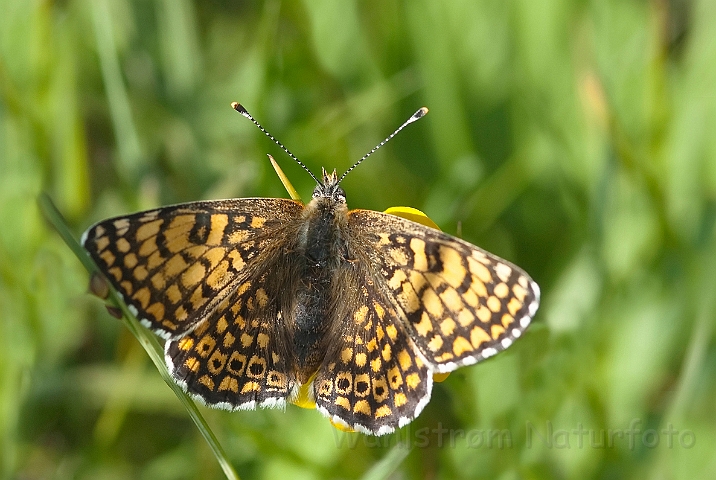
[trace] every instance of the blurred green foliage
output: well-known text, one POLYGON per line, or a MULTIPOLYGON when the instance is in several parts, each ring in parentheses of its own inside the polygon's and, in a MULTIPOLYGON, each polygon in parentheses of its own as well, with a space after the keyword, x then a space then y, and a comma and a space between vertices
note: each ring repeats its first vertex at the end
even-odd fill
POLYGON ((435 388, 432 400, 418 420, 394 435, 380 439, 337 432, 318 412, 300 409, 231 413, 202 410, 242 478, 497 478, 501 479, 604 478, 687 479, 716 477, 716 243, 716 2, 709 0, 322 1, 251 2, 167 0, 0 0, 0 301, 0 475, 9 478, 151 479, 223 477, 217 461, 134 337, 86 292, 86 271, 41 218, 34 199, 44 189, 56 200, 78 235, 94 220, 164 204, 221 197, 286 196, 264 154, 273 153, 305 199, 312 189, 311 178, 228 105, 237 99, 315 172, 322 166, 343 171, 423 104, 431 111, 348 176, 344 183, 350 206, 382 210, 394 204, 422 209, 443 228, 523 266, 543 287, 543 304, 529 332, 508 351, 483 364, 459 370, 435 388))

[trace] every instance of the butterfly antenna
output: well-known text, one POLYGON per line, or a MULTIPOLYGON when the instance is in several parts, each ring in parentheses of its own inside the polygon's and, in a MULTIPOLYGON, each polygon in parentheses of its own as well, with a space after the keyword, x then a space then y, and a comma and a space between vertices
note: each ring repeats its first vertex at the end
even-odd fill
POLYGON ((322 184, 303 162, 302 162, 293 154, 279 141, 275 138, 257 122, 247 110, 238 102, 232 102, 231 107, 254 124, 268 137, 282 149, 304 169, 308 172, 311 177, 319 184, 322 184))
POLYGON ((338 182, 339 184, 346 176, 346 175, 354 169, 361 163, 376 151, 390 140, 409 124, 414 122, 418 120, 424 116, 428 113, 428 107, 422 107, 417 111, 406 121, 390 135, 376 146, 359 160, 350 167, 340 178, 338 182))

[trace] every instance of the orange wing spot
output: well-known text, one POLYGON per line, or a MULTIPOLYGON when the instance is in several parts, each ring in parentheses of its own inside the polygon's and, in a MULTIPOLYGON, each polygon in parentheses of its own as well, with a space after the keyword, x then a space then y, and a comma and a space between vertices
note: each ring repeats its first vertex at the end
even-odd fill
POLYGON ((252 382, 248 382, 242 387, 241 391, 241 395, 252 391, 260 391, 261 387, 259 383, 251 381, 252 382))
POLYGON ((460 356, 466 352, 471 352, 473 349, 471 344, 465 337, 459 336, 453 341, 453 352, 456 357, 460 356))
POLYGON ((505 331, 504 327, 500 325, 493 325, 490 332, 493 339, 496 339, 504 333, 505 331))
POLYGON ((421 303, 411 283, 406 282, 402 284, 402 292, 397 295, 399 301, 401 305, 405 310, 408 314, 416 312, 421 306, 421 303))
POLYGON ((269 342, 269 337, 267 334, 263 333, 259 333, 257 336, 257 341, 258 345, 262 348, 266 348, 269 342))
POLYGON ((267 379, 267 385, 275 388, 286 389, 288 385, 288 381, 287 376, 283 373, 279 372, 275 370, 270 370, 267 379))
POLYGON ((387 405, 383 405, 376 410, 375 415, 376 418, 380 418, 392 415, 392 411, 387 405))
POLYGON ((407 375, 405 379, 407 385, 410 389, 415 390, 421 382, 421 381, 420 377, 418 373, 412 373, 408 375, 407 375))
POLYGON ((490 342, 492 339, 487 332, 483 329, 479 327, 475 327, 471 330, 470 339, 473 348, 476 349, 484 342, 490 342))
POLYGON ((251 227, 257 229, 262 227, 265 223, 266 219, 262 217, 255 217, 257 216, 253 217, 251 223, 251 227))
POLYGON ((501 302, 498 298, 494 296, 491 296, 487 299, 486 304, 487 306, 491 311, 496 313, 500 311, 502 307, 502 303, 501 302))
POLYGON ((176 284, 172 284, 169 288, 166 289, 165 293, 168 300, 173 304, 177 304, 182 298, 181 292, 180 291, 176 284))
POLYGON ((138 261, 136 254, 132 253, 128 253, 123 259, 124 265, 126 268, 131 269, 135 267, 137 265, 138 261))
POLYGON ((443 344, 443 340, 441 336, 437 335, 435 335, 430 341, 427 346, 432 352, 436 352, 440 350, 442 348, 443 344))
POLYGON ((114 221, 114 226, 117 231, 118 236, 123 236, 129 228, 130 224, 129 220, 127 218, 123 218, 114 221))
POLYGON ((395 263, 401 266, 407 266, 409 261, 409 260, 406 254, 402 249, 398 248, 390 248, 388 253, 395 263))
POLYGON ((216 342, 213 337, 209 336, 210 335, 205 335, 199 342, 194 350, 203 358, 207 358, 212 351, 214 350, 216 342))
POLYGON ((384 317, 385 311, 383 307, 377 302, 373 301, 373 305, 375 312, 378 317, 381 321, 384 317))
POLYGON ((477 310, 476 313, 478 318, 481 322, 486 323, 490 322, 490 321, 492 317, 492 313, 488 308, 484 306, 480 306, 477 310))
POLYGON ((109 273, 118 281, 120 281, 122 277, 122 272, 121 268, 117 267, 113 267, 109 269, 108 270, 108 274, 109 273))
POLYGON ((186 337, 178 341, 177 345, 180 350, 187 351, 191 350, 194 344, 194 340, 191 338, 186 337))
POLYGON ((183 285, 187 288, 189 288, 196 285, 203 280, 206 274, 206 269, 202 264, 197 262, 191 265, 184 273, 181 278, 183 285))
POLYGON ((361 325, 366 319, 367 314, 369 310, 367 306, 363 305, 357 310, 355 312, 353 316, 354 323, 357 325, 361 325))
POLYGON ((443 265, 443 270, 441 274, 443 280, 449 284, 453 288, 457 288, 462 284, 467 272, 462 262, 462 257, 458 251, 453 248, 445 246, 441 246, 439 250, 440 257, 443 265))
POLYGON ((509 293, 509 287, 503 282, 498 284, 494 287, 493 291, 496 296, 500 298, 505 298, 509 293))
POLYGON ((393 366, 388 372, 388 378, 390 386, 394 390, 398 390, 403 383, 403 379, 398 367, 399 366, 393 366))
POLYGON ((473 275, 471 279, 471 284, 470 289, 468 292, 472 293, 473 292, 478 296, 485 299, 488 295, 486 286, 483 282, 473 275))
POLYGON ((366 365, 367 359, 366 353, 360 352, 355 355, 355 364, 360 367, 362 367, 366 365))
POLYGON ((512 323, 514 322, 514 317, 508 314, 504 314, 502 317, 502 322, 501 320, 502 325, 506 328, 512 323))
POLYGON ((234 343, 236 339, 231 333, 232 332, 227 332, 224 337, 223 344, 224 348, 230 348, 234 343))
POLYGON ((350 347, 346 347, 348 348, 343 349, 341 353, 341 359, 343 363, 347 363, 352 359, 353 355, 353 349, 350 347))
POLYGON ((455 289, 447 289, 442 293, 441 293, 440 297, 443 302, 447 307, 447 308, 453 312, 459 312, 464 306, 460 296, 455 289))
POLYGON ((265 359, 255 355, 251 357, 247 366, 247 370, 246 375, 253 378, 261 378, 265 375, 267 366, 265 359))
POLYGON ((403 371, 407 371, 412 365, 412 360, 411 356, 408 351, 404 349, 397 356, 400 367, 403 371))
POLYGON ((159 219, 143 224, 137 229, 135 238, 138 242, 142 242, 148 239, 148 238, 156 236, 159 231, 160 227, 163 223, 163 220, 159 219))
POLYGON ((183 306, 179 306, 175 311, 174 316, 177 321, 181 322, 185 321, 188 317, 188 315, 186 311, 183 306))
POLYGON ((467 309, 462 309, 459 313, 457 318, 458 322, 462 327, 466 327, 470 325, 475 322, 475 317, 471 311, 467 309))
POLYGON ((245 265, 244 259, 241 256, 238 252, 234 251, 233 251, 228 254, 228 256, 232 263, 232 267, 236 270, 239 271, 243 269, 245 265))
POLYGON ((520 285, 519 284, 515 284, 512 288, 512 290, 515 296, 520 303, 523 303, 527 292, 527 290, 520 285))
POLYGON ((519 311, 523 304, 523 303, 516 298, 512 298, 509 303, 508 302, 507 308, 510 314, 513 316, 519 311))
POLYGON ((141 281, 145 280, 148 275, 148 271, 147 270, 143 265, 138 265, 134 270, 132 274, 136 280, 141 281))
POLYGON ((228 242, 231 244, 237 244, 245 241, 249 237, 249 233, 247 231, 243 230, 237 230, 239 231, 232 232, 228 237, 228 242))
POLYGON ((228 372, 234 375, 239 377, 243 375, 246 364, 246 356, 234 351, 231 355, 228 362, 226 367, 228 372))
POLYGON ((239 392, 238 391, 238 383, 237 379, 227 375, 223 379, 220 384, 218 390, 223 391, 229 390, 235 393, 239 392))
POLYGON ((425 309, 433 318, 442 318, 444 310, 443 305, 440 298, 437 294, 433 288, 427 288, 423 293, 422 298, 422 302, 425 309))
POLYGON ((355 405, 353 411, 354 413, 358 413, 369 416, 372 414, 371 409, 369 403, 365 400, 358 400, 355 405))
POLYGON ((376 358, 370 362, 372 371, 376 373, 380 371, 382 364, 382 362, 380 358, 376 358))
POLYGON ((398 290, 402 284, 407 278, 406 274, 403 270, 397 269, 393 274, 388 282, 389 288, 393 290, 398 290))
POLYGON ((389 361, 391 358, 391 348, 390 344, 385 344, 382 351, 382 356, 385 361, 389 361))
POLYGON ((396 393, 394 397, 394 403, 396 407, 400 407, 406 404, 407 402, 407 398, 405 394, 403 393, 396 393))
POLYGON ((199 369, 200 363, 195 357, 188 357, 184 363, 184 366, 190 370, 191 371, 196 373, 199 369))
MULTIPOLYGON (((131 282, 127 280, 120 282, 120 286, 122 290, 126 294, 131 296, 133 292, 133 286, 131 282)), ((106 298, 106 296, 102 297, 100 298, 106 298)))
POLYGON ((428 269, 428 265, 427 258, 425 252, 425 243, 423 240, 416 238, 412 238, 409 245, 413 253, 413 269, 419 271, 425 271, 428 269))
POLYGON ((441 355, 434 358, 438 362, 445 362, 450 360, 454 358, 454 354, 447 352, 446 352, 441 355))
POLYGON ((148 270, 152 270, 160 266, 165 262, 165 258, 161 255, 159 251, 156 251, 150 255, 147 259, 146 264, 148 270))
POLYGON ((116 259, 115 255, 110 251, 109 250, 105 250, 99 255, 102 260, 104 261, 107 266, 111 266, 115 263, 116 259))
POLYGON ((492 276, 490 272, 485 265, 479 262, 472 259, 473 258, 468 258, 468 262, 469 268, 471 273, 477 277, 482 283, 492 283, 492 276))
POLYGON ((340 396, 335 399, 335 404, 349 411, 351 410, 351 406, 349 400, 344 397, 340 396))
POLYGON ((216 247, 210 249, 204 254, 203 258, 209 261, 210 266, 209 267, 210 270, 216 268, 217 265, 225 258, 226 254, 226 250, 224 248, 216 247))
POLYGON ((154 252, 157 251, 156 237, 151 237, 142 243, 138 252, 140 256, 147 257, 154 252))
POLYGON ((268 303, 268 296, 266 292, 263 288, 260 288, 256 290, 255 297, 259 307, 264 308, 268 303))
POLYGON ((208 298, 203 296, 202 288, 196 288, 192 295, 190 299, 189 299, 191 303, 194 310, 198 310, 202 306, 208 301, 208 298))
MULTIPOLYGON (((161 272, 157 272, 159 273, 154 274, 151 279, 152 285, 154 289, 160 291, 166 289, 166 276, 161 272)), ((136 267, 138 268, 134 270, 136 274, 136 270, 141 267, 136 267)))
POLYGON ((177 325, 169 320, 166 319, 161 322, 161 323, 164 328, 165 326, 165 329, 173 331, 176 330, 177 326, 177 325))
POLYGON ((242 333, 240 339, 241 342, 243 347, 248 347, 252 344, 254 339, 253 336, 249 335, 245 333, 242 333))
POLYGON ((210 218, 211 225, 210 230, 206 243, 209 245, 218 245, 221 243, 225 229, 228 224, 228 216, 224 214, 213 214, 210 218))
POLYGON ((120 238, 116 241, 116 246, 119 251, 124 253, 128 252, 131 248, 130 244, 124 237, 120 238))
POLYGON ((441 331, 443 335, 448 336, 452 335, 453 332, 456 326, 456 322, 451 318, 447 318, 441 322, 440 327, 441 331))
POLYGON ((203 384, 205 386, 210 390, 214 391, 214 382, 208 375, 204 375, 198 379, 199 383, 203 384))
POLYGON ((226 317, 222 315, 219 319, 216 324, 216 329, 217 333, 221 334, 225 332, 228 327, 228 324, 226 320, 226 317))
MULTIPOLYGON (((104 236, 96 239, 95 242, 96 247, 97 251, 101 251, 105 249, 109 244, 110 242, 108 237, 104 236)), ((99 227, 96 233, 100 234, 99 233, 99 227)))
POLYGON ((389 338, 393 341, 395 341, 397 337, 397 328, 393 325, 391 324, 386 326, 385 330, 388 335, 389 338))
POLYGON ((140 305, 142 309, 146 309, 149 304, 151 296, 151 292, 147 287, 143 287, 135 292, 132 298, 137 301, 140 305))
POLYGON ((165 275, 169 278, 172 278, 184 271, 185 271, 188 266, 181 255, 174 255, 167 261, 164 270, 165 275))
POLYGON ((198 259, 203 256, 205 252, 210 248, 204 245, 194 245, 184 249, 184 252, 190 256, 194 259, 198 259))
POLYGON ((227 359, 227 355, 222 354, 220 350, 215 350, 211 356, 208 361, 208 369, 212 374, 217 375, 222 372, 226 363, 227 359))
POLYGON ((186 248, 191 245, 189 238, 189 230, 186 230, 175 232, 171 230, 167 230, 165 233, 165 245, 168 250, 173 254, 177 254, 186 248))
POLYGON ((433 329, 433 325, 431 320, 427 312, 423 312, 419 323, 415 324, 416 331, 423 337, 426 337, 433 329))
POLYGON ((156 302, 146 309, 146 312, 151 315, 158 320, 160 320, 164 318, 165 309, 163 303, 156 302))

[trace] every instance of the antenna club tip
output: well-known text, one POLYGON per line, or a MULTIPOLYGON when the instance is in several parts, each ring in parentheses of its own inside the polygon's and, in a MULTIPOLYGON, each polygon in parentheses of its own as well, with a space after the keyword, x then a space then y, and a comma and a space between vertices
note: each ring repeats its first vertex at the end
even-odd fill
POLYGON ((232 108, 244 116, 248 114, 247 110, 239 103, 237 102, 232 102, 231 105, 232 108))
POLYGON ((428 108, 423 106, 418 110, 419 116, 423 116, 427 114, 429 111, 429 109, 428 108))

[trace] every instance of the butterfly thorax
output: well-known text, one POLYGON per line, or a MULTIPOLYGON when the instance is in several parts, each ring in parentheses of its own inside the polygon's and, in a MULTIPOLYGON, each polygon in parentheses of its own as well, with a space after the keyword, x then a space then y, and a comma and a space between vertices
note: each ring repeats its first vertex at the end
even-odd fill
POLYGON ((347 243, 344 237, 347 223, 347 208, 342 190, 330 181, 332 177, 329 175, 327 181, 317 187, 313 198, 304 209, 298 236, 297 253, 300 258, 300 275, 296 293, 294 311, 295 327, 294 342, 299 380, 305 381, 316 371, 323 359, 323 344, 332 316, 332 282, 336 277, 336 271, 344 264, 348 263, 347 243))

